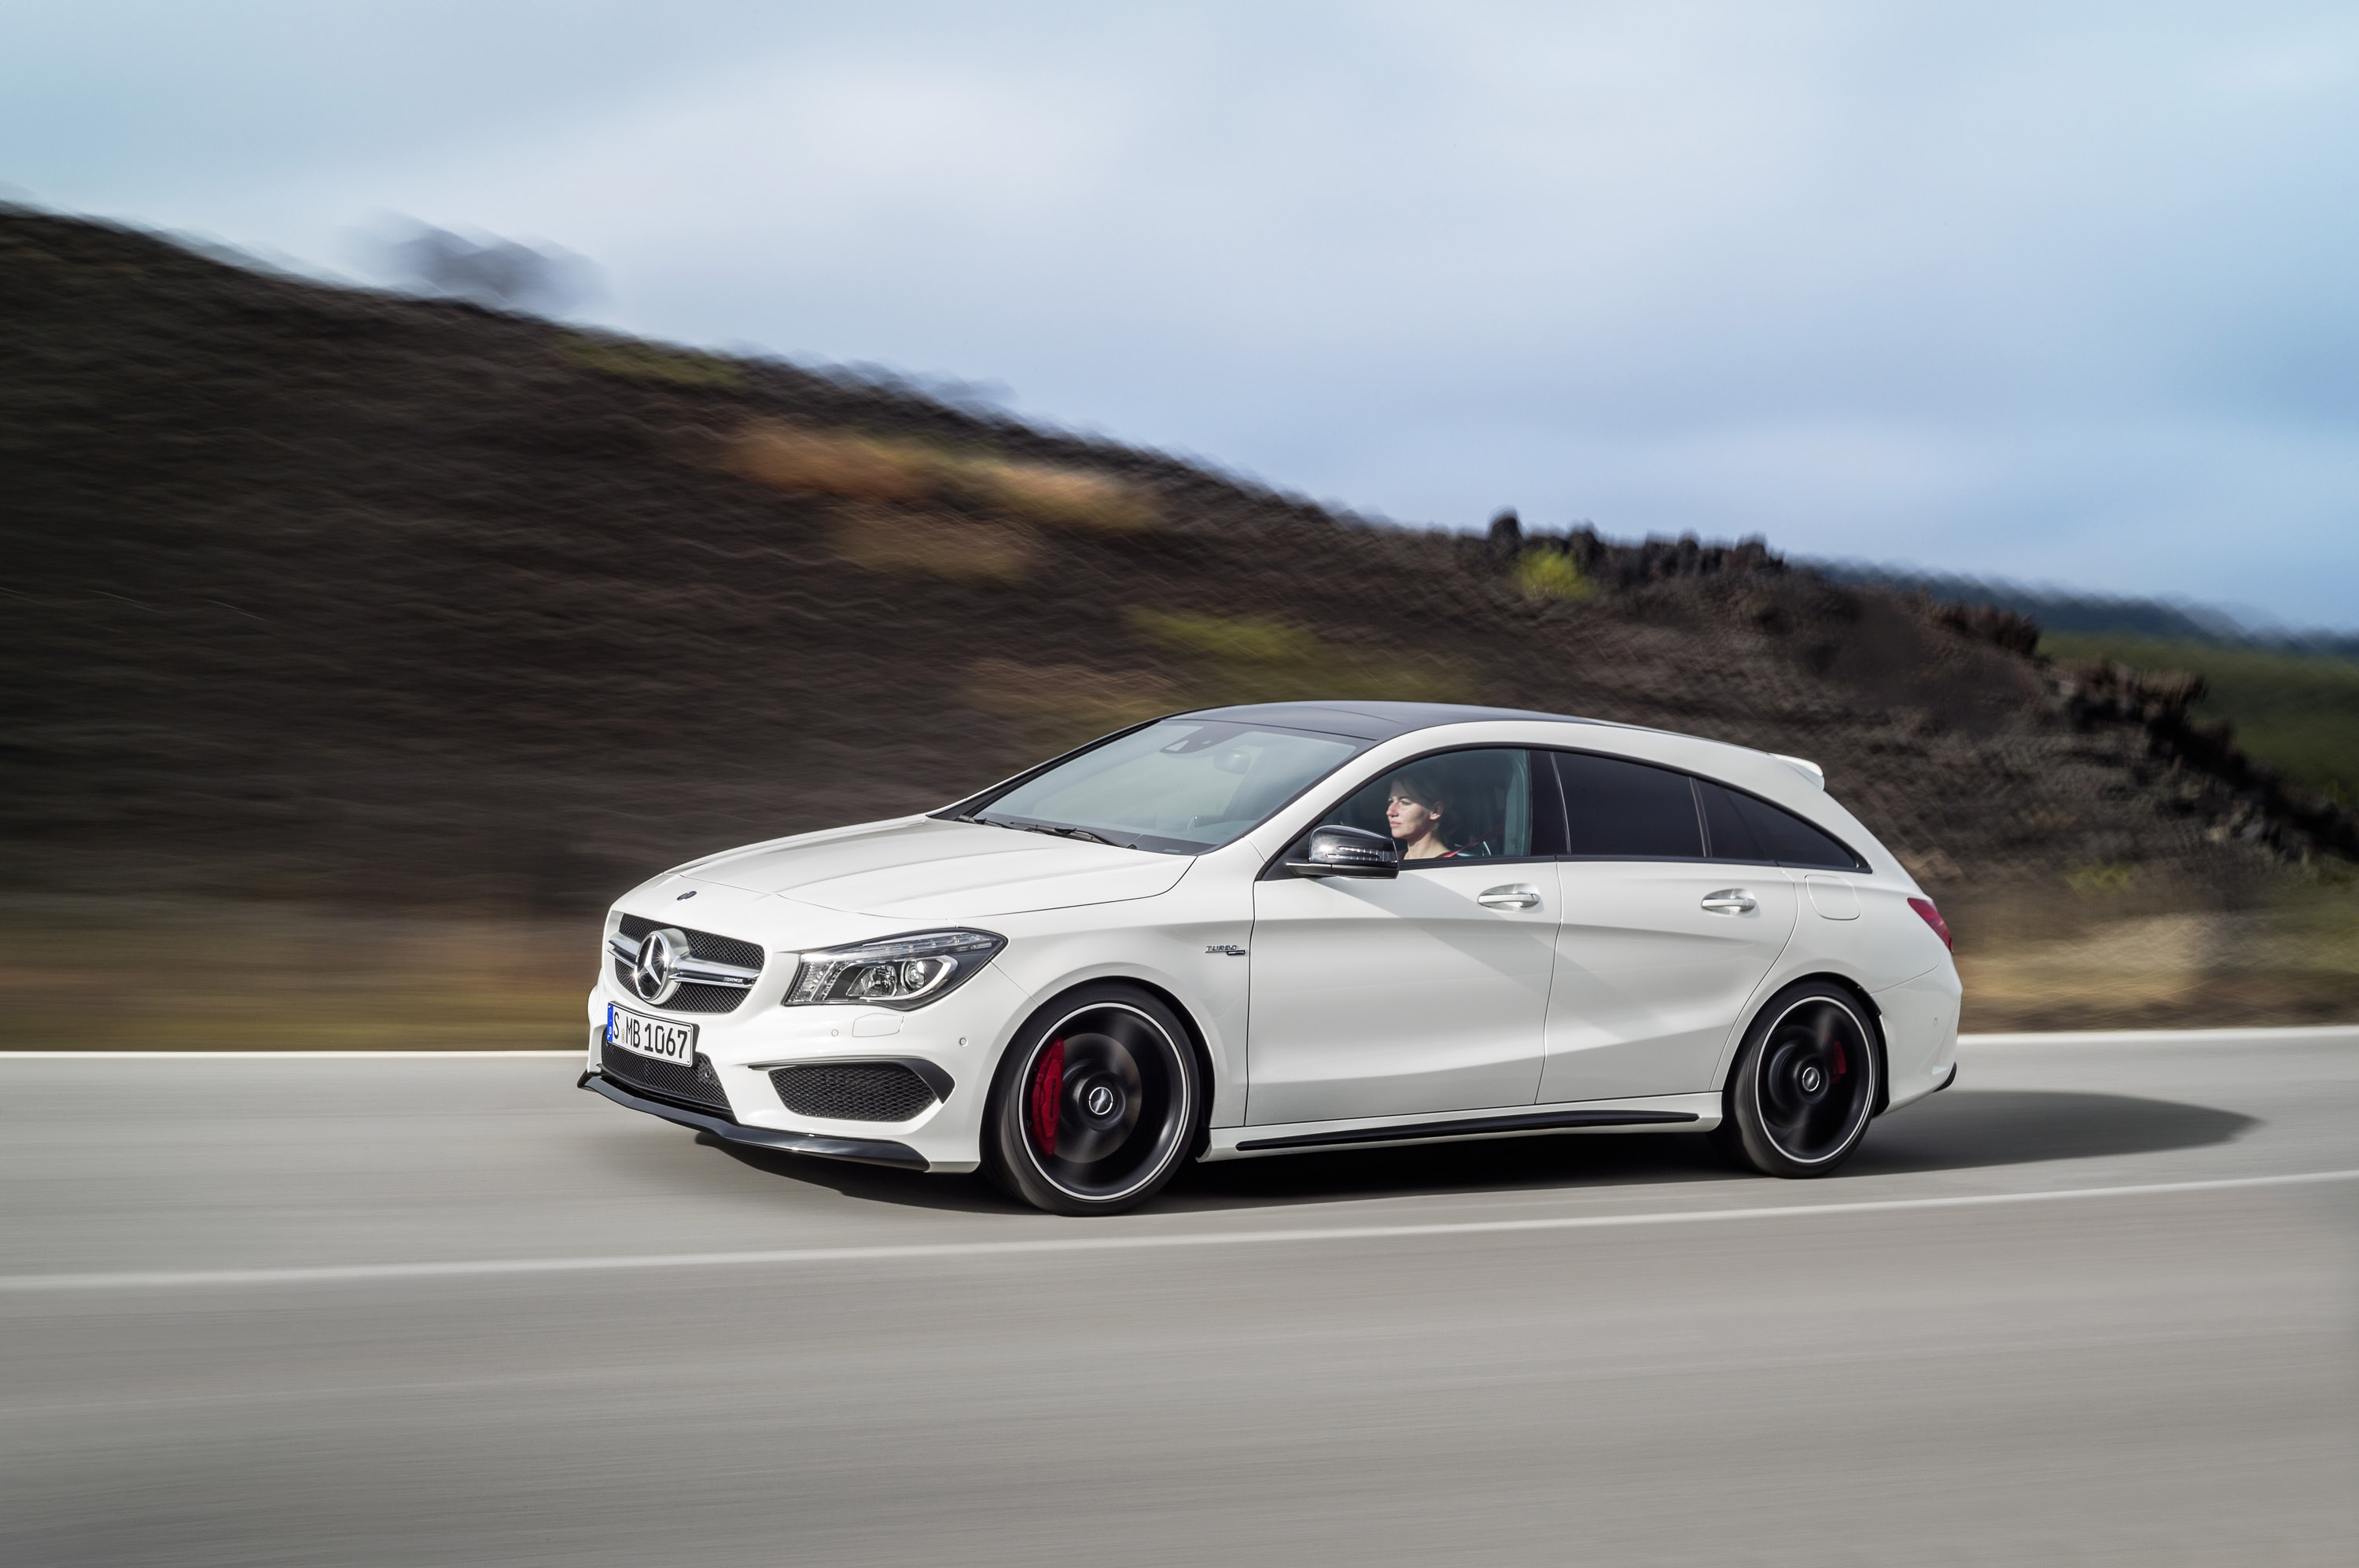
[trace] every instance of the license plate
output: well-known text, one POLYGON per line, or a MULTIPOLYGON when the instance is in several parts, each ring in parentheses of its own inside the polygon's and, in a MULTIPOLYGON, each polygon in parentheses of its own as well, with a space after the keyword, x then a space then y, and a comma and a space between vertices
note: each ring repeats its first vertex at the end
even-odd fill
POLYGON ((604 1042, 647 1057, 687 1066, 694 1063, 697 1026, 669 1022, 639 1016, 609 1004, 604 1042))

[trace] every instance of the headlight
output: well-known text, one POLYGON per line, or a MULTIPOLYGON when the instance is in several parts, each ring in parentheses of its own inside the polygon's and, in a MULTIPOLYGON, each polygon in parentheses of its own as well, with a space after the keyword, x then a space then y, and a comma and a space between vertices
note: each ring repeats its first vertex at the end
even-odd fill
POLYGON ((1005 937, 969 929, 913 933, 841 948, 802 953, 796 977, 788 989, 783 1006, 803 1006, 828 1003, 857 1003, 905 1010, 926 1005, 963 983, 1006 945, 1005 937))

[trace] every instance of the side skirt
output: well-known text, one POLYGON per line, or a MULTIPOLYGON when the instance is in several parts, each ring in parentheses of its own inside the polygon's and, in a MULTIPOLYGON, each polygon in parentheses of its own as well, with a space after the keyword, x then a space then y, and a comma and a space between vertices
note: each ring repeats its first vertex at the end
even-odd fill
MULTIPOLYGON (((1307 1131, 1242 1127, 1216 1129, 1203 1159, 1215 1160, 1302 1150, 1372 1146, 1400 1142, 1503 1137, 1582 1130, 1627 1130, 1691 1127, 1699 1130, 1719 1118, 1700 1111, 1633 1105, 1594 1105, 1356 1127, 1329 1127, 1307 1131)), ((1718 1096, 1700 1095, 1691 1098, 1713 1102, 1718 1096)))

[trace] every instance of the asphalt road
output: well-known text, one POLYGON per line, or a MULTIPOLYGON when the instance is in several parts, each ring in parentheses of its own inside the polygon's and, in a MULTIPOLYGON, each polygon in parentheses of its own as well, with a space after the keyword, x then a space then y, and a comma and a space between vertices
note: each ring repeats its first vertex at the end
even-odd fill
POLYGON ((2359 1544, 2359 1029, 2189 1040, 1968 1045, 1959 1088, 1883 1121, 1841 1176, 1798 1184, 1729 1174, 1690 1136, 1569 1138, 1202 1167, 1151 1212, 1100 1223, 1017 1214, 976 1183, 734 1153, 578 1092, 560 1060, 0 1059, 0 1563, 127 1565, 1419 1563, 2351 1564, 2359 1544))

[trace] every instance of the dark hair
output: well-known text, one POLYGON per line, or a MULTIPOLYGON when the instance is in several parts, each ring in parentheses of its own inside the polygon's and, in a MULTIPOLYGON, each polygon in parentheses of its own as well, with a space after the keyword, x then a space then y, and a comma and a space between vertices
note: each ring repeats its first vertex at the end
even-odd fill
POLYGON ((1388 785, 1389 792, 1413 801, 1437 812, 1446 809, 1447 800, 1433 773, 1421 771, 1406 771, 1393 777, 1388 785))

